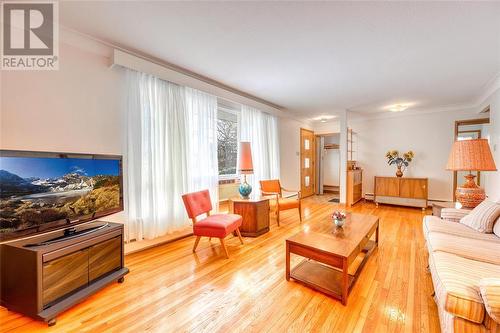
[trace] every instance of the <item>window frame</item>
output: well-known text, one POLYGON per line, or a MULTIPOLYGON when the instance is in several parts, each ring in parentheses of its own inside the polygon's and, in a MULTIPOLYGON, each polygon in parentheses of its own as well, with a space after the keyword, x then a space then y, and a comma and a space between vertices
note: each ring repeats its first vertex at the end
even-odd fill
MULTIPOLYGON (((239 147, 238 147, 240 140, 240 110, 228 108, 223 105, 218 101, 217 104, 217 120, 219 120, 219 111, 224 111, 222 112, 230 113, 236 116, 236 127, 237 151, 238 153, 239 147)), ((235 183, 238 179, 239 179, 240 175, 239 171, 237 169, 238 161, 236 164, 236 173, 234 174, 225 174, 223 175, 219 174, 218 177, 219 183, 225 183, 228 181, 234 180, 235 183)))

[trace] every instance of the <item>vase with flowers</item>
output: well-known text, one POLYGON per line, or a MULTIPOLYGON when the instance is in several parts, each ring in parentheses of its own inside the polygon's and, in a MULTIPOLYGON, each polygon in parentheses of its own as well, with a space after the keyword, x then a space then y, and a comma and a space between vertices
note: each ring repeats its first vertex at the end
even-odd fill
POLYGON ((332 219, 334 223, 337 227, 342 227, 344 224, 346 218, 346 214, 342 212, 338 211, 334 211, 331 216, 332 219))
POLYGON ((386 153, 386 155, 387 161, 389 165, 396 165, 397 169, 396 176, 398 177, 402 177, 405 170, 413 159, 414 158, 414 154, 411 150, 405 153, 401 156, 397 150, 391 150, 386 153))

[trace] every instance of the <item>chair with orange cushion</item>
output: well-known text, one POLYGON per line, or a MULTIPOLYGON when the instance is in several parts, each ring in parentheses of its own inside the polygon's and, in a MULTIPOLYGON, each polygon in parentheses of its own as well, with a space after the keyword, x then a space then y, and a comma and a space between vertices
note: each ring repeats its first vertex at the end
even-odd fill
POLYGON ((242 245, 243 241, 239 228, 242 223, 242 218, 240 215, 232 214, 210 214, 212 207, 209 191, 207 189, 202 191, 185 194, 182 197, 187 213, 193 224, 193 234, 197 237, 192 251, 195 252, 201 237, 210 237, 219 238, 221 243, 222 248, 227 258, 229 258, 228 252, 225 243, 224 238, 229 234, 235 231, 242 245), (206 213, 206 217, 197 221, 197 217, 206 213))
POLYGON ((301 195, 300 191, 287 190, 281 186, 280 181, 276 179, 277 180, 264 180, 260 181, 261 191, 261 196, 274 196, 276 201, 276 211, 277 223, 279 227, 280 210, 281 211, 297 208, 299 213, 299 220, 302 221, 301 216, 301 195), (297 198, 283 198, 282 193, 283 191, 288 192, 297 192, 297 198))

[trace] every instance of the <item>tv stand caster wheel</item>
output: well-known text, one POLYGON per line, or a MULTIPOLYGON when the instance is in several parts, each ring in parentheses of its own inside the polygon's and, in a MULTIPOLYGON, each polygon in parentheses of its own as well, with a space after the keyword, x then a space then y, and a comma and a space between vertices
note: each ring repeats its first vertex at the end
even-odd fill
POLYGON ((56 318, 53 318, 49 320, 48 319, 47 323, 49 327, 53 326, 55 325, 57 321, 56 322, 56 318))
POLYGON ((123 283, 125 279, 123 278, 125 277, 120 277, 122 278, 119 278, 117 282, 119 283, 123 283))

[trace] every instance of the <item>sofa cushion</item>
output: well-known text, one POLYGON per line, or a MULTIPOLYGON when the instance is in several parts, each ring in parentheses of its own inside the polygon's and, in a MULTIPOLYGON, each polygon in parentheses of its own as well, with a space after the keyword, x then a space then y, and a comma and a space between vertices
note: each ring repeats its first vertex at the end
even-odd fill
POLYGON ((470 259, 493 264, 500 265, 500 242, 489 241, 485 240, 469 238, 449 234, 434 232, 430 232, 427 237, 427 243, 429 252, 433 252, 440 251, 458 255, 459 256, 470 259))
POLYGON ((436 303, 438 308, 438 313, 440 320, 441 332, 456 332, 479 333, 485 333, 485 325, 473 322, 472 322, 463 318, 458 317, 446 311, 443 304, 441 304, 439 299, 436 299, 436 303))
POLYGON ((423 222, 423 228, 424 238, 427 239, 429 232, 436 232, 454 235, 469 238, 500 242, 500 238, 494 234, 481 233, 465 225, 458 223, 445 221, 435 216, 428 215, 424 217, 423 222))
POLYGON ((491 318, 500 324, 500 276, 496 278, 486 278, 481 280, 479 285, 484 304, 487 311, 491 318))
POLYGON ((468 226, 480 232, 485 233, 492 233, 494 224, 496 220, 500 214, 500 204, 488 200, 484 200, 467 215, 461 219, 460 218, 460 223, 468 226))
POLYGON ((499 216, 494 224, 493 228, 493 232, 496 236, 500 237, 500 218, 499 216))
POLYGON ((483 300, 480 294, 479 283, 481 279, 491 277, 500 277, 500 266, 468 259, 452 254, 444 252, 432 252, 429 257, 429 265, 433 280, 436 296, 443 306, 446 311, 455 316, 477 323, 482 323, 485 316, 485 309, 483 300))

